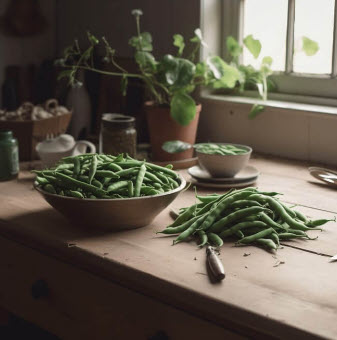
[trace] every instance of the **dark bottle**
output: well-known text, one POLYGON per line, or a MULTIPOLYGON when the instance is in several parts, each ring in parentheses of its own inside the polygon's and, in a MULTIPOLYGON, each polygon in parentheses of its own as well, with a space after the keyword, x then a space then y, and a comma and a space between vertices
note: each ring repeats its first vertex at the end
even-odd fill
POLYGON ((4 181, 16 178, 18 176, 19 170, 18 144, 17 139, 13 137, 12 131, 0 131, 0 181, 4 181))

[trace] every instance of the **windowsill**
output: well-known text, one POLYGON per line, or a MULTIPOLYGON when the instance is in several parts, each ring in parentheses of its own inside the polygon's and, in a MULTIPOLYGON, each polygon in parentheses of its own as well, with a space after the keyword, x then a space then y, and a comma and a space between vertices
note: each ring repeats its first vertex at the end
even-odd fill
POLYGON ((257 152, 294 159, 337 165, 336 149, 337 141, 337 106, 331 106, 311 104, 305 104, 287 101, 273 100, 262 101, 255 98, 247 97, 231 96, 223 94, 215 94, 203 89, 200 94, 200 101, 202 105, 198 135, 198 141, 228 142, 249 145, 257 152), (265 110, 254 119, 248 118, 251 106, 257 102, 265 106, 265 110))
MULTIPOLYGON (((266 107, 284 109, 286 110, 303 111, 322 114, 337 115, 337 106, 333 106, 312 104, 301 103, 289 101, 279 100, 270 100, 265 101, 249 96, 243 96, 220 94, 215 94, 210 91, 205 89, 201 91, 200 96, 202 99, 209 100, 228 102, 251 105, 258 103, 266 107)), ((273 93, 269 96, 272 97, 273 93)), ((249 91, 247 94, 251 94, 249 91)), ((252 91, 252 96, 254 95, 252 91)))

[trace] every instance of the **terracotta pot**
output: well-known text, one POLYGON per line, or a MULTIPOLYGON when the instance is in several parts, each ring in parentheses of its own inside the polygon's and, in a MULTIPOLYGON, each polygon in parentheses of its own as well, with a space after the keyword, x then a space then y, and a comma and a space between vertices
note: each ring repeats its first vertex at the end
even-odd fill
POLYGON ((180 153, 172 154, 168 153, 162 149, 162 144, 167 141, 175 140, 179 140, 193 144, 195 143, 198 124, 199 116, 201 109, 201 104, 196 106, 196 116, 190 124, 186 126, 181 126, 171 118, 169 107, 162 107, 156 106, 149 102, 145 103, 145 107, 152 151, 152 157, 154 161, 172 161, 188 159, 193 157, 193 148, 180 153))

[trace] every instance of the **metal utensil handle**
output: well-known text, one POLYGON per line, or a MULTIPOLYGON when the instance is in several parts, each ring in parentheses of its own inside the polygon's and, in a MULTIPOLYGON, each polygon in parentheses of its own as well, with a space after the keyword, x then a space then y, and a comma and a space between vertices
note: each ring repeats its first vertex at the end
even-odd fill
POLYGON ((221 279, 222 281, 225 277, 225 273, 223 265, 221 261, 217 255, 212 247, 208 247, 207 250, 207 260, 210 268, 215 278, 220 281, 221 279))

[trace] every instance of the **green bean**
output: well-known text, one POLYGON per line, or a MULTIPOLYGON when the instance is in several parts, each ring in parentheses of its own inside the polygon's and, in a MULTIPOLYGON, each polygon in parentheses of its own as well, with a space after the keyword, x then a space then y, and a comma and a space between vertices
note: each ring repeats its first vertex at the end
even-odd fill
POLYGON ((121 170, 115 173, 117 176, 121 177, 125 177, 136 174, 139 172, 139 167, 135 168, 132 168, 121 170))
POLYGON ((46 184, 43 186, 43 190, 52 194, 56 194, 56 191, 53 185, 51 184, 46 184))
POLYGON ((203 246, 207 244, 208 240, 208 236, 207 235, 204 231, 201 230, 196 232, 200 239, 200 244, 199 242, 198 247, 202 248, 203 246))
POLYGON ((262 212, 261 214, 260 212, 260 219, 270 227, 271 227, 275 230, 279 229, 286 230, 288 229, 286 228, 280 224, 279 224, 272 220, 269 216, 262 212))
POLYGON ((292 229, 288 229, 288 231, 286 232, 294 234, 301 236, 310 240, 314 240, 318 238, 318 236, 317 236, 313 238, 309 237, 309 235, 305 232, 301 230, 292 229))
POLYGON ((281 217, 283 221, 287 222, 288 225, 294 229, 304 230, 308 230, 309 228, 305 226, 302 222, 297 221, 289 215, 283 205, 277 200, 271 197, 258 194, 254 194, 249 197, 249 199, 256 200, 260 202, 267 203, 273 211, 277 212, 280 217, 281 217))
POLYGON ((176 244, 183 241, 194 233, 203 222, 206 219, 207 215, 199 217, 199 218, 187 229, 180 234, 173 242, 173 244, 176 244))
POLYGON ((306 238, 306 236, 299 235, 294 233, 289 233, 289 232, 287 233, 282 233, 278 234, 280 240, 289 240, 295 238, 304 238, 302 237, 306 238))
POLYGON ((103 190, 98 188, 90 184, 79 181, 61 173, 57 172, 55 174, 56 178, 60 179, 61 182, 62 180, 62 185, 63 185, 74 188, 81 188, 87 190, 97 196, 100 197, 106 194, 107 193, 103 190))
POLYGON ((207 203, 213 202, 213 201, 217 199, 219 195, 217 195, 211 194, 213 195, 201 196, 196 195, 198 196, 196 196, 200 202, 207 203))
POLYGON ((79 175, 81 168, 80 159, 76 157, 74 157, 73 162, 74 166, 73 171, 73 175, 75 178, 79 175))
POLYGON ((74 164, 72 163, 68 163, 70 164, 59 164, 55 169, 55 171, 70 170, 72 170, 74 168, 74 164))
POLYGON ((114 171, 121 171, 124 169, 121 167, 117 164, 116 163, 112 163, 110 162, 108 166, 108 169, 114 171))
POLYGON ((232 235, 236 233, 238 231, 243 229, 258 228, 266 228, 266 224, 264 222, 260 221, 253 221, 251 222, 240 222, 229 228, 221 232, 219 235, 222 239, 232 235))
POLYGON ((118 179, 119 177, 120 176, 115 173, 109 170, 97 170, 95 176, 100 177, 106 177, 114 179, 118 179))
POLYGON ((277 233, 272 233, 267 237, 270 239, 278 246, 280 245, 279 238, 277 233))
POLYGON ((282 195, 281 193, 275 192, 261 192, 259 191, 258 193, 263 195, 268 196, 274 197, 275 196, 282 195))
POLYGON ((179 186, 177 182, 173 179, 171 177, 167 177, 167 178, 169 182, 173 187, 173 189, 180 187, 179 186))
POLYGON ((251 200, 239 200, 235 202, 231 205, 231 208, 243 208, 255 206, 262 206, 259 202, 251 200))
POLYGON ((78 191, 72 190, 68 190, 70 196, 72 197, 79 198, 83 199, 84 198, 83 194, 78 191))
POLYGON ((128 185, 129 181, 121 181, 113 183, 110 185, 109 186, 107 190, 108 193, 116 191, 119 189, 126 187, 128 187, 128 185))
POLYGON ((194 216, 195 212, 196 212, 197 204, 195 204, 186 209, 183 214, 181 214, 177 217, 173 223, 166 227, 168 228, 172 228, 177 226, 183 223, 189 219, 190 217, 194 216))
POLYGON ((277 246, 274 241, 270 239, 260 238, 261 239, 257 239, 255 242, 260 245, 270 249, 273 250, 277 250, 277 246))
POLYGON ((155 173, 155 174, 163 183, 168 184, 170 183, 168 179, 165 175, 158 172, 155 173))
POLYGON ((274 232, 274 229, 272 228, 267 228, 269 229, 265 229, 255 234, 248 236, 247 236, 240 240, 235 243, 237 244, 249 244, 258 240, 259 239, 264 238, 274 232))
POLYGON ((156 233, 171 234, 177 234, 182 232, 188 229, 194 222, 198 220, 201 216, 196 216, 179 225, 172 227, 168 227, 165 229, 156 233))
POLYGON ((308 220, 304 214, 297 210, 293 210, 293 211, 298 219, 305 223, 305 225, 308 221, 308 220))
POLYGON ((134 195, 134 188, 133 183, 132 181, 128 181, 128 191, 129 197, 133 197, 134 195))
POLYGON ((135 186, 134 195, 135 197, 139 197, 140 196, 140 192, 144 177, 144 176, 146 172, 146 165, 143 163, 140 168, 138 173, 135 186))
POLYGON ((243 199, 251 195, 251 191, 241 191, 231 196, 227 197, 223 200, 214 208, 212 210, 207 217, 200 227, 200 229, 205 230, 205 231, 209 229, 215 220, 220 214, 221 212, 229 206, 235 201, 241 199, 243 199))
POLYGON ((146 186, 142 186, 140 192, 141 196, 146 195, 144 196, 149 196, 156 195, 160 193, 159 191, 151 187, 146 186))
POLYGON ((234 212, 224 217, 218 221, 208 228, 208 232, 218 233, 225 229, 226 227, 227 226, 233 223, 251 215, 255 215, 262 212, 266 211, 270 212, 270 210, 266 208, 259 206, 255 206, 243 209, 234 212))
POLYGON ((49 181, 44 177, 36 176, 36 180, 38 183, 38 184, 42 185, 49 184, 49 181))
POLYGON ((159 183, 164 184, 162 180, 157 177, 156 175, 149 172, 146 172, 145 177, 146 177, 152 181, 152 182, 156 182, 159 183))
POLYGON ((312 220, 308 221, 306 225, 310 228, 314 227, 321 226, 331 221, 334 222, 336 222, 336 217, 332 218, 334 219, 322 219, 312 220))
POLYGON ((235 235, 240 239, 244 238, 245 236, 241 230, 239 230, 235 232, 235 235))
POLYGON ((209 233, 208 231, 207 236, 210 242, 214 244, 215 246, 220 247, 223 245, 223 241, 217 234, 210 232, 209 233))
POLYGON ((91 184, 101 189, 103 188, 103 184, 99 181, 94 178, 95 179, 93 179, 91 184))
POLYGON ((96 155, 94 155, 91 160, 89 171, 89 183, 90 185, 97 171, 97 165, 98 161, 96 155))

